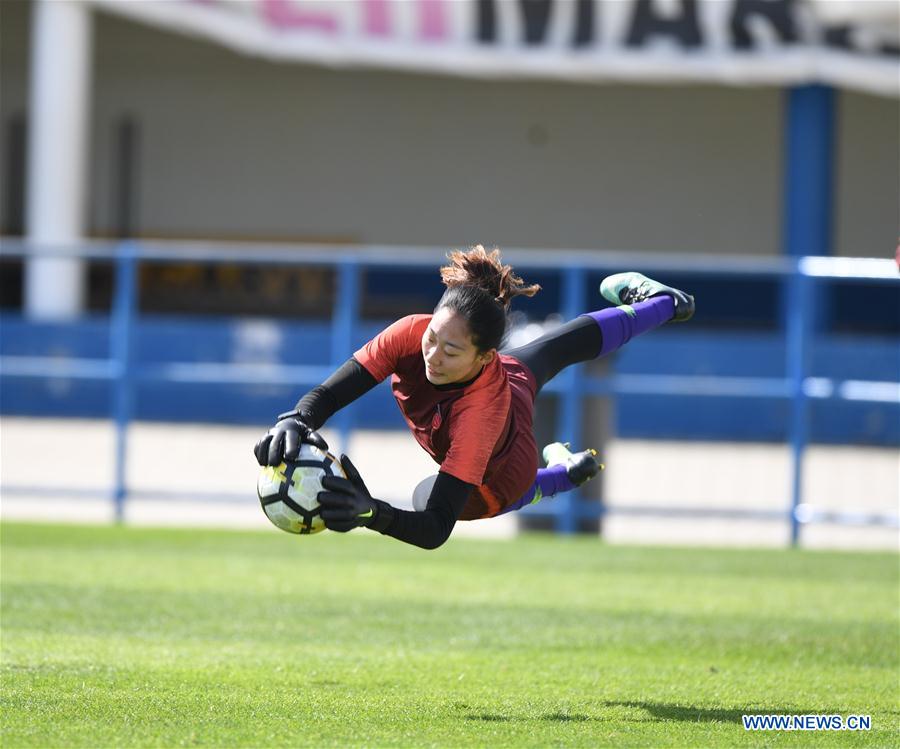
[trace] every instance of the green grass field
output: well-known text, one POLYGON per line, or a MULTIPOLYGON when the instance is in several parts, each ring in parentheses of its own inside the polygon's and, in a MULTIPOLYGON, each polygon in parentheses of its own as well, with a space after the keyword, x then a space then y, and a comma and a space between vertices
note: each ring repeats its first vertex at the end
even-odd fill
POLYGON ((2 743, 4 747, 207 746, 536 746, 899 746, 898 556, 871 554, 608 547, 588 538, 531 537, 499 542, 452 540, 437 552, 424 552, 366 531, 298 538, 274 531, 262 533, 5 524, 2 528, 2 743), (872 715, 871 732, 745 732, 740 721, 744 713, 872 715))

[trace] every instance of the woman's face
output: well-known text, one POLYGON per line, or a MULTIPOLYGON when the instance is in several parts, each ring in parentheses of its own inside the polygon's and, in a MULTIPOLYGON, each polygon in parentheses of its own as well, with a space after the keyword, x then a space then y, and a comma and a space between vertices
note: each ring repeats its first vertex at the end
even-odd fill
POLYGON ((493 359, 496 349, 480 354, 472 341, 468 325, 464 318, 448 308, 444 307, 435 313, 422 338, 422 352, 426 367, 426 376, 429 382, 435 385, 443 385, 467 381, 476 377, 483 367, 493 359))

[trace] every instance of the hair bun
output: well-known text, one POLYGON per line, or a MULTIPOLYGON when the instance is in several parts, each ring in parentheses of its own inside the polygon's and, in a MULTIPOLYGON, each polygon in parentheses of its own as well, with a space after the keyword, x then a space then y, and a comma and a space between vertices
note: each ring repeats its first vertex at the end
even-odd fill
POLYGON ((449 288, 465 285, 479 288, 491 295, 495 302, 508 309, 513 298, 520 295, 532 297, 541 289, 539 285, 525 286, 523 280, 514 274, 512 266, 503 264, 500 255, 500 251, 495 246, 489 254, 481 244, 472 247, 466 252, 455 250, 448 254, 449 264, 441 268, 440 272, 443 283, 449 288))

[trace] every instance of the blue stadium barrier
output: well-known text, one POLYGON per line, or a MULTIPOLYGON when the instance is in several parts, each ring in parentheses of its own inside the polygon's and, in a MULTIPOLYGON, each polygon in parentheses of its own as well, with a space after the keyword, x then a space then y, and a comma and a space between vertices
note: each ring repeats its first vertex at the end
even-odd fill
MULTIPOLYGON (((247 385, 312 386, 322 381, 375 331, 360 318, 361 272, 365 269, 434 268, 440 252, 427 250, 418 255, 392 247, 362 247, 351 250, 322 247, 221 246, 193 243, 90 243, 74 248, 39 248, 4 240, 3 256, 25 258, 36 253, 113 261, 117 271, 111 315, 91 322, 96 328, 108 327, 108 344, 105 348, 94 339, 89 355, 76 357, 48 357, 45 353, 22 351, 0 355, 0 376, 3 382, 61 380, 100 384, 112 389, 112 411, 116 429, 115 481, 112 493, 117 518, 121 518, 128 495, 125 477, 128 426, 136 414, 136 395, 140 388, 164 385, 172 387, 247 385), (136 356, 135 333, 145 322, 137 309, 137 270, 140 263, 149 261, 330 266, 336 270, 337 289, 331 323, 320 339, 327 342, 328 356, 314 365, 244 364, 216 362, 142 361, 136 356)), ((802 462, 810 437, 811 406, 821 402, 863 404, 900 413, 900 383, 896 382, 897 369, 887 363, 888 379, 818 377, 812 375, 811 362, 818 342, 811 329, 823 280, 850 279, 872 285, 900 286, 892 261, 837 258, 714 259, 702 257, 659 255, 554 250, 545 252, 507 250, 503 256, 520 270, 537 269, 559 274, 560 315, 568 320, 588 308, 586 277, 600 269, 624 268, 731 277, 738 280, 762 277, 776 278, 792 301, 793 314, 784 315, 783 347, 786 365, 784 375, 613 374, 601 377, 587 375, 583 365, 568 368, 544 388, 560 399, 556 437, 577 442, 584 429, 584 398, 595 395, 667 399, 727 399, 752 403, 772 401, 789 406, 787 436, 792 456, 791 506, 775 516, 790 522, 792 543, 797 543, 802 523, 819 522, 898 526, 898 517, 844 512, 819 512, 802 502, 802 462)), ((610 510, 573 492, 526 509, 527 514, 552 516, 560 533, 575 532, 580 518, 598 517, 610 510)), ((357 409, 351 405, 333 419, 344 445, 357 419, 357 409)), ((616 508, 616 512, 692 517, 698 510, 654 508, 616 508)), ((772 517, 774 513, 749 510, 709 510, 711 514, 738 517, 772 517)), ((41 325, 19 320, 21 326, 41 325)))

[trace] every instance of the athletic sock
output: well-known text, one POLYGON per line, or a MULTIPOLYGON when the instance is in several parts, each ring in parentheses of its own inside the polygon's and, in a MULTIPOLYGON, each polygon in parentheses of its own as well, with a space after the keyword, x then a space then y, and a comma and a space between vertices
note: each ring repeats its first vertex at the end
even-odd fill
POLYGON ((598 356, 606 355, 618 349, 634 337, 659 327, 673 318, 675 313, 674 300, 669 295, 662 295, 642 302, 586 313, 582 316, 591 317, 601 329, 602 343, 598 356))
POLYGON ((523 507, 545 498, 554 496, 559 493, 569 491, 577 487, 569 479, 566 465, 559 464, 544 468, 538 469, 535 481, 518 501, 504 509, 501 514, 521 509, 523 507))
POLYGON ((562 492, 568 491, 577 487, 573 484, 568 475, 566 464, 558 464, 543 468, 539 468, 537 474, 533 489, 539 489, 542 497, 550 497, 562 492))

